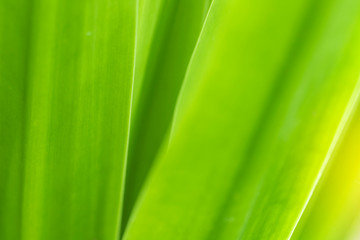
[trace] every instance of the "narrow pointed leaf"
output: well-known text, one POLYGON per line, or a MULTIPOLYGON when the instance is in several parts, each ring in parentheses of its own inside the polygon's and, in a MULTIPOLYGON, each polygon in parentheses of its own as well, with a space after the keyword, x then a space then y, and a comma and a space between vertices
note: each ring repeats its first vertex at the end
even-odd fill
POLYGON ((129 157, 127 173, 124 213, 127 220, 149 170, 161 144, 166 141, 166 135, 172 119, 176 101, 189 61, 197 40, 209 6, 209 1, 202 0, 198 1, 188 0, 184 1, 176 0, 169 1, 165 0, 141 0, 139 6, 139 25, 137 33, 137 44, 134 95, 129 152, 129 157))

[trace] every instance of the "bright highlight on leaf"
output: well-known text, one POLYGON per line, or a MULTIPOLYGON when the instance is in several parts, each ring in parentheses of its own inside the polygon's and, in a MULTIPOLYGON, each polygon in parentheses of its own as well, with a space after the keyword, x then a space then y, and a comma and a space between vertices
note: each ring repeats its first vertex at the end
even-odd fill
POLYGON ((356 0, 257 0, 253 1, 237 0, 78 0, 0 0, 0 240, 109 240, 214 239, 218 240, 245 239, 335 239, 358 239, 360 235, 360 127, 360 2, 356 0))

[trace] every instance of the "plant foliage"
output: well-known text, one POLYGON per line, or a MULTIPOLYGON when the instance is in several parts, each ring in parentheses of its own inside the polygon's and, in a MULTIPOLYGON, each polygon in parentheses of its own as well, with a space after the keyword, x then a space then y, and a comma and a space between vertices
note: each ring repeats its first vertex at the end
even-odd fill
POLYGON ((91 240, 234 239, 358 239, 360 222, 360 137, 359 125, 360 111, 360 0, 253 0, 77 0, 0 0, 0 240, 91 240))

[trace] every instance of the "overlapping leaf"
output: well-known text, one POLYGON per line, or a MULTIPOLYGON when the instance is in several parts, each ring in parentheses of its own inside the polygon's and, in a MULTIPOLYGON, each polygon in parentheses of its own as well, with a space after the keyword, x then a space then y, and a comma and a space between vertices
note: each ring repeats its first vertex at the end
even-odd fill
POLYGON ((283 239, 290 237, 331 153, 332 148, 347 122, 347 115, 359 89, 355 88, 359 73, 358 51, 359 47, 359 3, 351 0, 317 1, 251 1, 214 1, 189 68, 178 106, 172 138, 168 149, 164 148, 152 173, 125 235, 125 239, 283 239))
POLYGON ((206 0, 195 1, 191 0, 156 0, 141 0, 139 4, 138 18, 139 24, 137 35, 137 47, 135 71, 134 95, 128 163, 124 212, 126 220, 129 216, 144 181, 160 146, 163 142, 171 122, 177 97, 192 53, 199 35, 202 23, 207 13, 210 1, 206 0))
POLYGON ((359 222, 358 156, 356 147, 359 143, 358 122, 359 114, 354 112, 359 103, 360 85, 360 2, 356 0, 273 0, 213 0, 145 0, 131 1, 113 0, 47 1, 0 0, 0 239, 8 240, 67 239, 124 239, 129 240, 152 239, 357 239, 359 222), (123 204, 125 170, 126 174, 125 200, 123 204), (121 220, 124 234, 120 232, 121 220))

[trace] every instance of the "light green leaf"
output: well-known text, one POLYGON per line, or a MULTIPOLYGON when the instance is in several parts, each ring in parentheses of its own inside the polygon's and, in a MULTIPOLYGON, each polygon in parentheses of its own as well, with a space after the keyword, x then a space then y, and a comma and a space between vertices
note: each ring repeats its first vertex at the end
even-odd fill
POLYGON ((124 168, 128 142, 129 116, 133 75, 135 31, 135 1, 119 1, 115 0, 97 1, 59 1, 34 0, 24 3, 8 1, 0 1, 4 11, 10 14, 3 17, 7 22, 12 20, 17 23, 15 30, 8 24, 2 24, 1 35, 1 48, 13 49, 14 55, 1 51, 1 65, 6 64, 1 69, 1 85, 14 90, 13 95, 1 90, 1 112, 6 116, 0 120, 11 126, 7 134, 11 142, 2 137, 1 148, 12 147, 11 152, 1 151, 1 173, 11 174, 6 179, 7 186, 1 188, 1 203, 6 204, 0 217, 3 224, 11 214, 9 225, 14 224, 12 228, 2 225, 7 231, 2 239, 44 240, 67 239, 115 239, 119 233, 122 200, 124 168), (13 215, 11 204, 16 204, 17 215, 13 215), (7 69, 19 69, 18 77, 7 69), (9 94, 13 99, 3 100, 9 94), (11 14, 19 11, 12 19, 11 14), (16 17, 25 18, 19 22, 16 17), (18 122, 10 123, 13 119, 18 122), (6 105, 10 101, 13 105, 6 105))
POLYGON ((359 2, 351 0, 313 1, 253 1, 215 0, 213 4, 188 70, 177 108, 171 141, 168 148, 164 147, 148 180, 125 233, 125 239, 286 239, 290 237, 325 166, 343 126, 347 124, 347 116, 354 99, 360 88, 355 88, 359 74, 359 2))
POLYGON ((358 153, 358 146, 360 146, 360 106, 353 106, 357 110, 353 117, 344 137, 330 162, 318 187, 308 205, 296 229, 292 239, 346 239, 352 224, 360 212, 360 156, 358 153))
POLYGON ((358 155, 360 104, 360 0, 251 0, 77 0, 0 0, 0 240, 133 240, 192 239, 196 240, 267 239, 358 239, 360 222, 359 159, 358 155))

